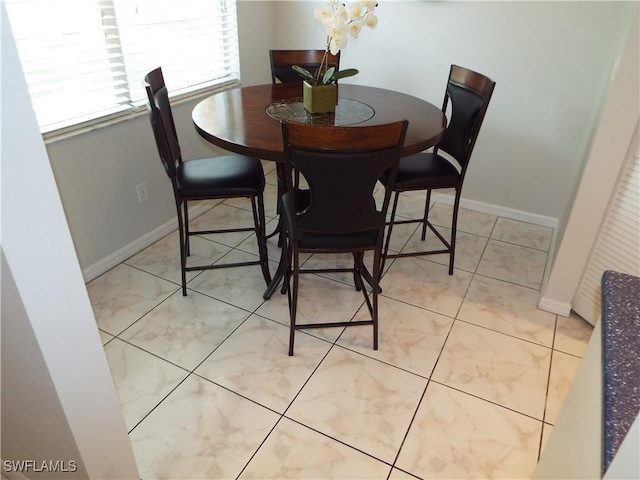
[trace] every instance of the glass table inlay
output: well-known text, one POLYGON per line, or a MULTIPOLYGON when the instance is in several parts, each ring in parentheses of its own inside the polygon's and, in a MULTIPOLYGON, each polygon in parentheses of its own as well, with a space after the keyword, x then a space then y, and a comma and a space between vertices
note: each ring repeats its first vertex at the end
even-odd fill
POLYGON ((373 117, 376 112, 368 105, 358 101, 346 98, 339 98, 335 113, 311 114, 304 109, 301 96, 296 98, 284 99, 273 102, 266 107, 266 112, 270 117, 280 121, 285 120, 301 123, 334 126, 342 126, 351 125, 363 122, 373 117))

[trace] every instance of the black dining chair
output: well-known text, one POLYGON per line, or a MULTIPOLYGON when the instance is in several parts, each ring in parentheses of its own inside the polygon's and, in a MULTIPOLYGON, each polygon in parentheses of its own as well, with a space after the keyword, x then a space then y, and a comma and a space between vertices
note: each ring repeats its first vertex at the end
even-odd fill
POLYGON ((161 68, 156 68, 145 76, 144 82, 147 94, 147 107, 160 158, 172 184, 177 211, 179 236, 182 291, 183 295, 187 296, 186 279, 186 272, 239 266, 260 265, 267 285, 272 281, 269 272, 265 231, 265 217, 263 195, 265 184, 264 172, 260 160, 256 158, 233 154, 183 161, 167 90, 161 68), (190 254, 189 236, 197 235, 237 232, 255 232, 258 245, 259 260, 244 262, 203 265, 186 267, 187 258, 190 254), (188 202, 193 201, 229 198, 250 198, 254 222, 252 227, 221 228, 216 230, 194 231, 189 230, 188 202))
MULTIPOLYGON (((325 50, 269 50, 269 55, 270 59, 272 83, 300 83, 304 80, 292 69, 292 65, 297 65, 306 69, 313 74, 319 67, 326 52, 325 50)), ((327 63, 329 67, 333 66, 339 71, 340 55, 340 51, 335 55, 328 53, 327 63)))
MULTIPOLYGON (((441 140, 431 152, 425 152, 402 158, 399 165, 395 181, 391 183, 394 196, 383 254, 383 268, 386 259, 392 258, 449 253, 449 274, 452 275, 454 267, 458 211, 463 183, 471 155, 490 100, 496 83, 484 75, 453 64, 450 69, 442 110, 446 113, 450 102, 451 112, 450 120, 441 140), (427 226, 442 243, 445 248, 434 250, 389 254, 389 246, 394 224, 422 223, 421 239, 425 241, 427 226), (428 218, 432 190, 455 188, 450 240, 447 240, 432 224, 428 218), (423 219, 396 220, 396 214, 400 192, 426 190, 426 199, 423 219), (440 153, 446 153, 457 162, 457 166, 440 153)), ((389 185, 390 173, 385 173, 381 178, 381 183, 389 185)))
POLYGON ((282 122, 284 153, 284 174, 286 186, 281 200, 284 229, 284 242, 281 261, 286 263, 283 288, 288 296, 290 319, 289 355, 293 355, 295 331, 301 329, 361 325, 373 325, 373 349, 378 350, 378 286, 381 274, 381 258, 387 209, 390 202, 390 188, 393 183, 408 124, 407 120, 384 125, 353 127, 311 125, 289 122, 282 122), (328 323, 297 324, 296 320, 300 273, 349 272, 353 274, 356 289, 362 291, 371 319, 358 321, 340 320, 328 323), (354 266, 346 268, 303 269, 300 265, 300 253, 324 254, 329 253, 352 253, 354 266), (302 206, 298 205, 298 191, 292 178, 294 168, 304 177, 309 187, 309 193, 302 206), (377 206, 373 194, 377 181, 385 170, 388 174, 388 189, 381 204, 377 206), (364 254, 367 250, 373 252, 373 271, 369 273, 364 264, 364 254), (367 293, 364 280, 370 284, 371 294, 367 293))

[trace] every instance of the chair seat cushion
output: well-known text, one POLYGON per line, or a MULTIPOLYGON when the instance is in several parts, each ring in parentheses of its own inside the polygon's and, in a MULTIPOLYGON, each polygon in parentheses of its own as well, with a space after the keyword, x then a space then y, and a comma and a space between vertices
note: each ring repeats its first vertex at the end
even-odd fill
POLYGON ((264 173, 260 159, 241 155, 225 155, 216 157, 189 160, 179 164, 176 170, 176 181, 178 190, 183 198, 205 198, 251 196, 260 194, 264 190, 265 184, 264 173))
MULTIPOLYGON (((432 188, 440 188, 455 187, 458 183, 460 178, 460 174, 454 165, 442 156, 432 153, 420 153, 411 156, 405 157, 400 160, 395 183, 394 190, 400 191, 415 190, 420 190, 432 188)), ((386 172, 381 178, 381 182, 386 184, 388 179, 386 172)))

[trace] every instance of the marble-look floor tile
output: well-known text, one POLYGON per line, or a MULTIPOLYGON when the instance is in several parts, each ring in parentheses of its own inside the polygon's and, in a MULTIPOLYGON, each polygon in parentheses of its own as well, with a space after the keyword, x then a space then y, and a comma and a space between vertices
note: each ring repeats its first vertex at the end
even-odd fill
POLYGON ((549 424, 555 424, 562 405, 567 395, 581 359, 577 357, 558 351, 554 351, 552 357, 551 368, 544 421, 549 424))
POLYGON ((225 479, 236 478, 280 418, 277 414, 208 381, 192 375, 164 400, 130 435, 135 456, 142 479, 225 479))
MULTIPOLYGON (((301 274, 300 279, 296 320, 296 324, 323 323, 351 320, 358 310, 364 304, 364 296, 353 287, 315 274, 301 274)), ((264 302, 256 312, 257 314, 288 326, 290 325, 287 295, 277 290, 268 301, 264 302)), ((333 343, 345 327, 333 327, 331 328, 307 329, 305 332, 333 343)), ((296 338, 302 333, 296 332, 296 338)))
MULTIPOLYGON (((451 318, 388 298, 379 296, 379 347, 377 351, 372 349, 372 328, 368 326, 350 327, 345 330, 338 340, 337 344, 384 362, 428 378, 431 374, 453 322, 451 318)), ((364 305, 356 315, 355 320, 370 318, 368 309, 364 305)))
POLYGON ((542 281, 547 257, 547 253, 538 250, 493 240, 489 241, 476 272, 482 275, 536 289, 540 288, 542 281))
MULTIPOLYGON (((389 251, 393 253, 400 252, 415 233, 421 226, 417 223, 411 223, 407 224, 400 224, 394 225, 391 232, 391 236, 389 244, 389 251)), ((385 234, 383 248, 386 244, 388 232, 388 226, 385 234)))
POLYGON ((277 179, 276 162, 271 161, 267 160, 262 160, 262 163, 265 176, 265 181, 267 185, 277 186, 277 179))
POLYGON ((389 480, 413 480, 417 479, 419 480, 419 477, 417 477, 401 470, 397 468, 393 468, 393 469, 389 477, 389 480))
POLYGON ((461 304, 473 274, 456 269, 452 275, 448 275, 448 267, 420 258, 410 257, 396 259, 385 274, 381 281, 382 295, 452 317, 456 315, 461 304))
MULTIPOLYGON (((414 219, 423 218, 426 199, 426 194, 423 190, 416 192, 404 192, 400 194, 398 204, 395 215, 401 219, 414 219)), ((382 187, 375 194, 377 205, 380 207, 384 198, 384 188, 382 187)), ((390 215, 393 207, 394 197, 395 194, 392 192, 387 213, 390 215)))
MULTIPOLYGON (((174 232, 155 243, 151 246, 129 259, 124 263, 176 283, 181 284, 179 233, 174 232)), ((190 254, 187 258, 187 266, 211 265, 229 252, 230 247, 193 235, 190 239, 190 254)), ((186 272, 187 282, 196 276, 201 272, 199 271, 186 272)))
MULTIPOLYGON (((485 248, 488 240, 487 238, 458 231, 456 238, 456 248, 454 268, 460 269, 470 272, 475 272, 485 248)), ((440 250, 446 247, 430 229, 427 230, 425 241, 421 241, 421 226, 414 233, 402 249, 402 253, 408 253, 424 251, 440 250)), ((446 253, 425 256, 424 258, 436 263, 449 266, 450 256, 446 253)), ((444 227, 437 227, 440 234, 449 241, 451 236, 451 229, 444 227)))
POLYGON ((249 312, 190 290, 185 298, 179 291, 121 334, 121 338, 191 371, 200 363, 236 328, 249 316, 249 312))
POLYGON ((278 194, 277 183, 273 185, 266 185, 265 190, 263 195, 264 199, 265 211, 265 216, 268 218, 277 219, 278 215, 278 194))
POLYGON ((388 463, 393 462, 426 385, 427 380, 359 354, 334 346, 287 411, 286 416, 388 463))
POLYGON ((552 228, 532 224, 504 218, 498 218, 494 229, 491 235, 492 239, 537 249, 548 252, 551 242, 553 232, 552 228))
MULTIPOLYGON (((205 271, 188 284, 188 288, 252 312, 264 302, 263 295, 267 287, 260 265, 250 265, 246 266, 223 268, 205 271)), ((253 255, 239 250, 232 250, 229 254, 224 256, 217 264, 253 261, 258 259, 257 255, 253 255)))
POLYGON ((486 277, 474 276, 457 318, 468 322, 549 347, 552 347, 555 325, 555 315, 537 308, 539 291, 486 277))
POLYGON ((556 334, 554 344, 554 349, 579 357, 583 356, 593 332, 593 326, 572 311, 569 317, 558 316, 557 321, 556 334))
POLYGON ((430 382, 398 458, 396 466, 423 479, 458 479, 467 478, 518 479, 531 478, 537 462, 541 428, 541 422, 458 391, 430 382))
POLYGON ((551 349, 479 327, 461 322, 455 322, 432 376, 433 380, 541 420, 543 419, 545 397, 551 357, 551 349))
MULTIPOLYGON (((267 239, 267 250, 269 259, 274 262, 279 262, 281 257, 281 249, 278 245, 278 233, 270 238, 267 239)), ((255 235, 252 235, 238 245, 236 249, 257 255, 258 251, 257 242, 255 235)), ((266 233, 268 235, 272 233, 278 224, 278 219, 273 219, 271 220, 267 220, 266 233)), ((272 270, 274 271, 277 265, 274 263, 272 270)), ((305 257, 308 258, 309 254, 305 257)))
POLYGON ((390 470, 390 466, 371 457, 284 417, 278 424, 239 478, 244 479, 339 479, 386 480, 390 470))
MULTIPOLYGON (((458 232, 464 232, 488 238, 491 234, 497 220, 496 216, 475 211, 463 208, 459 208, 458 213, 458 223, 457 228, 458 232)), ((453 209, 453 205, 446 205, 442 203, 436 202, 430 210, 429 215, 429 221, 435 225, 451 228, 453 209)))
MULTIPOLYGON (((246 201, 245 208, 239 208, 230 206, 225 203, 220 204, 195 219, 191 223, 191 231, 195 231, 200 230, 204 231, 230 228, 241 228, 248 227, 253 228, 254 224, 250 203, 248 199, 242 199, 246 201)), ((246 232, 224 233, 204 235, 203 237, 230 247, 234 247, 253 234, 253 232, 250 231, 246 232)))
POLYGON ((115 336, 125 329, 179 289, 178 285, 124 264, 121 264, 89 283, 87 289, 96 319, 99 328, 115 336))
POLYGON ((195 373, 278 412, 283 413, 331 347, 330 343, 303 333, 298 333, 296 339, 296 351, 293 357, 288 356, 289 329, 278 323, 253 315, 241 326, 197 369, 195 373))
POLYGON ((183 380, 187 377, 188 372, 149 353, 116 338, 105 346, 105 351, 113 379, 120 401, 127 428, 131 429, 141 420, 172 390, 183 380))
POLYGON ((99 330, 99 333, 101 341, 103 346, 115 338, 114 336, 108 333, 101 330, 99 330))
MULTIPOLYGON (((268 220, 277 217, 277 203, 278 197, 276 184, 266 183, 263 195, 263 199, 265 211, 265 216, 268 220)), ((246 210, 251 212, 251 204, 249 199, 241 198, 231 198, 224 201, 225 205, 246 210)), ((272 176, 275 177, 275 172, 272 176)))

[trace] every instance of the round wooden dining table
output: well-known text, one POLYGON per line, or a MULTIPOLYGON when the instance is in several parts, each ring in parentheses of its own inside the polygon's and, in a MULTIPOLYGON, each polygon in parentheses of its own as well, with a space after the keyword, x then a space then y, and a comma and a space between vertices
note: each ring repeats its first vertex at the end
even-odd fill
MULTIPOLYGON (((416 154, 433 146, 442 138, 446 124, 446 118, 441 109, 419 98, 386 89, 341 83, 338 88, 338 100, 335 113, 311 114, 305 111, 302 105, 302 84, 284 83, 237 88, 214 94, 198 103, 192 113, 193 122, 198 133, 207 141, 226 150, 236 153, 274 161, 283 160, 283 148, 280 120, 314 124, 352 126, 384 124, 406 119, 409 123, 401 156, 416 154)), ((281 259, 278 269, 263 296, 266 300, 276 291, 283 277, 285 262, 281 259)), ((364 271, 364 278, 369 281, 370 275, 364 271)))
POLYGON ((192 113, 192 119, 198 133, 207 141, 228 151, 269 160, 282 160, 283 150, 280 119, 300 122, 358 126, 390 123, 405 119, 409 122, 402 156, 418 153, 436 144, 443 134, 447 121, 441 109, 422 99, 387 89, 349 84, 339 84, 338 89, 338 102, 335 114, 308 114, 302 107, 302 83, 288 84, 271 84, 237 88, 214 94, 198 103, 192 113))

